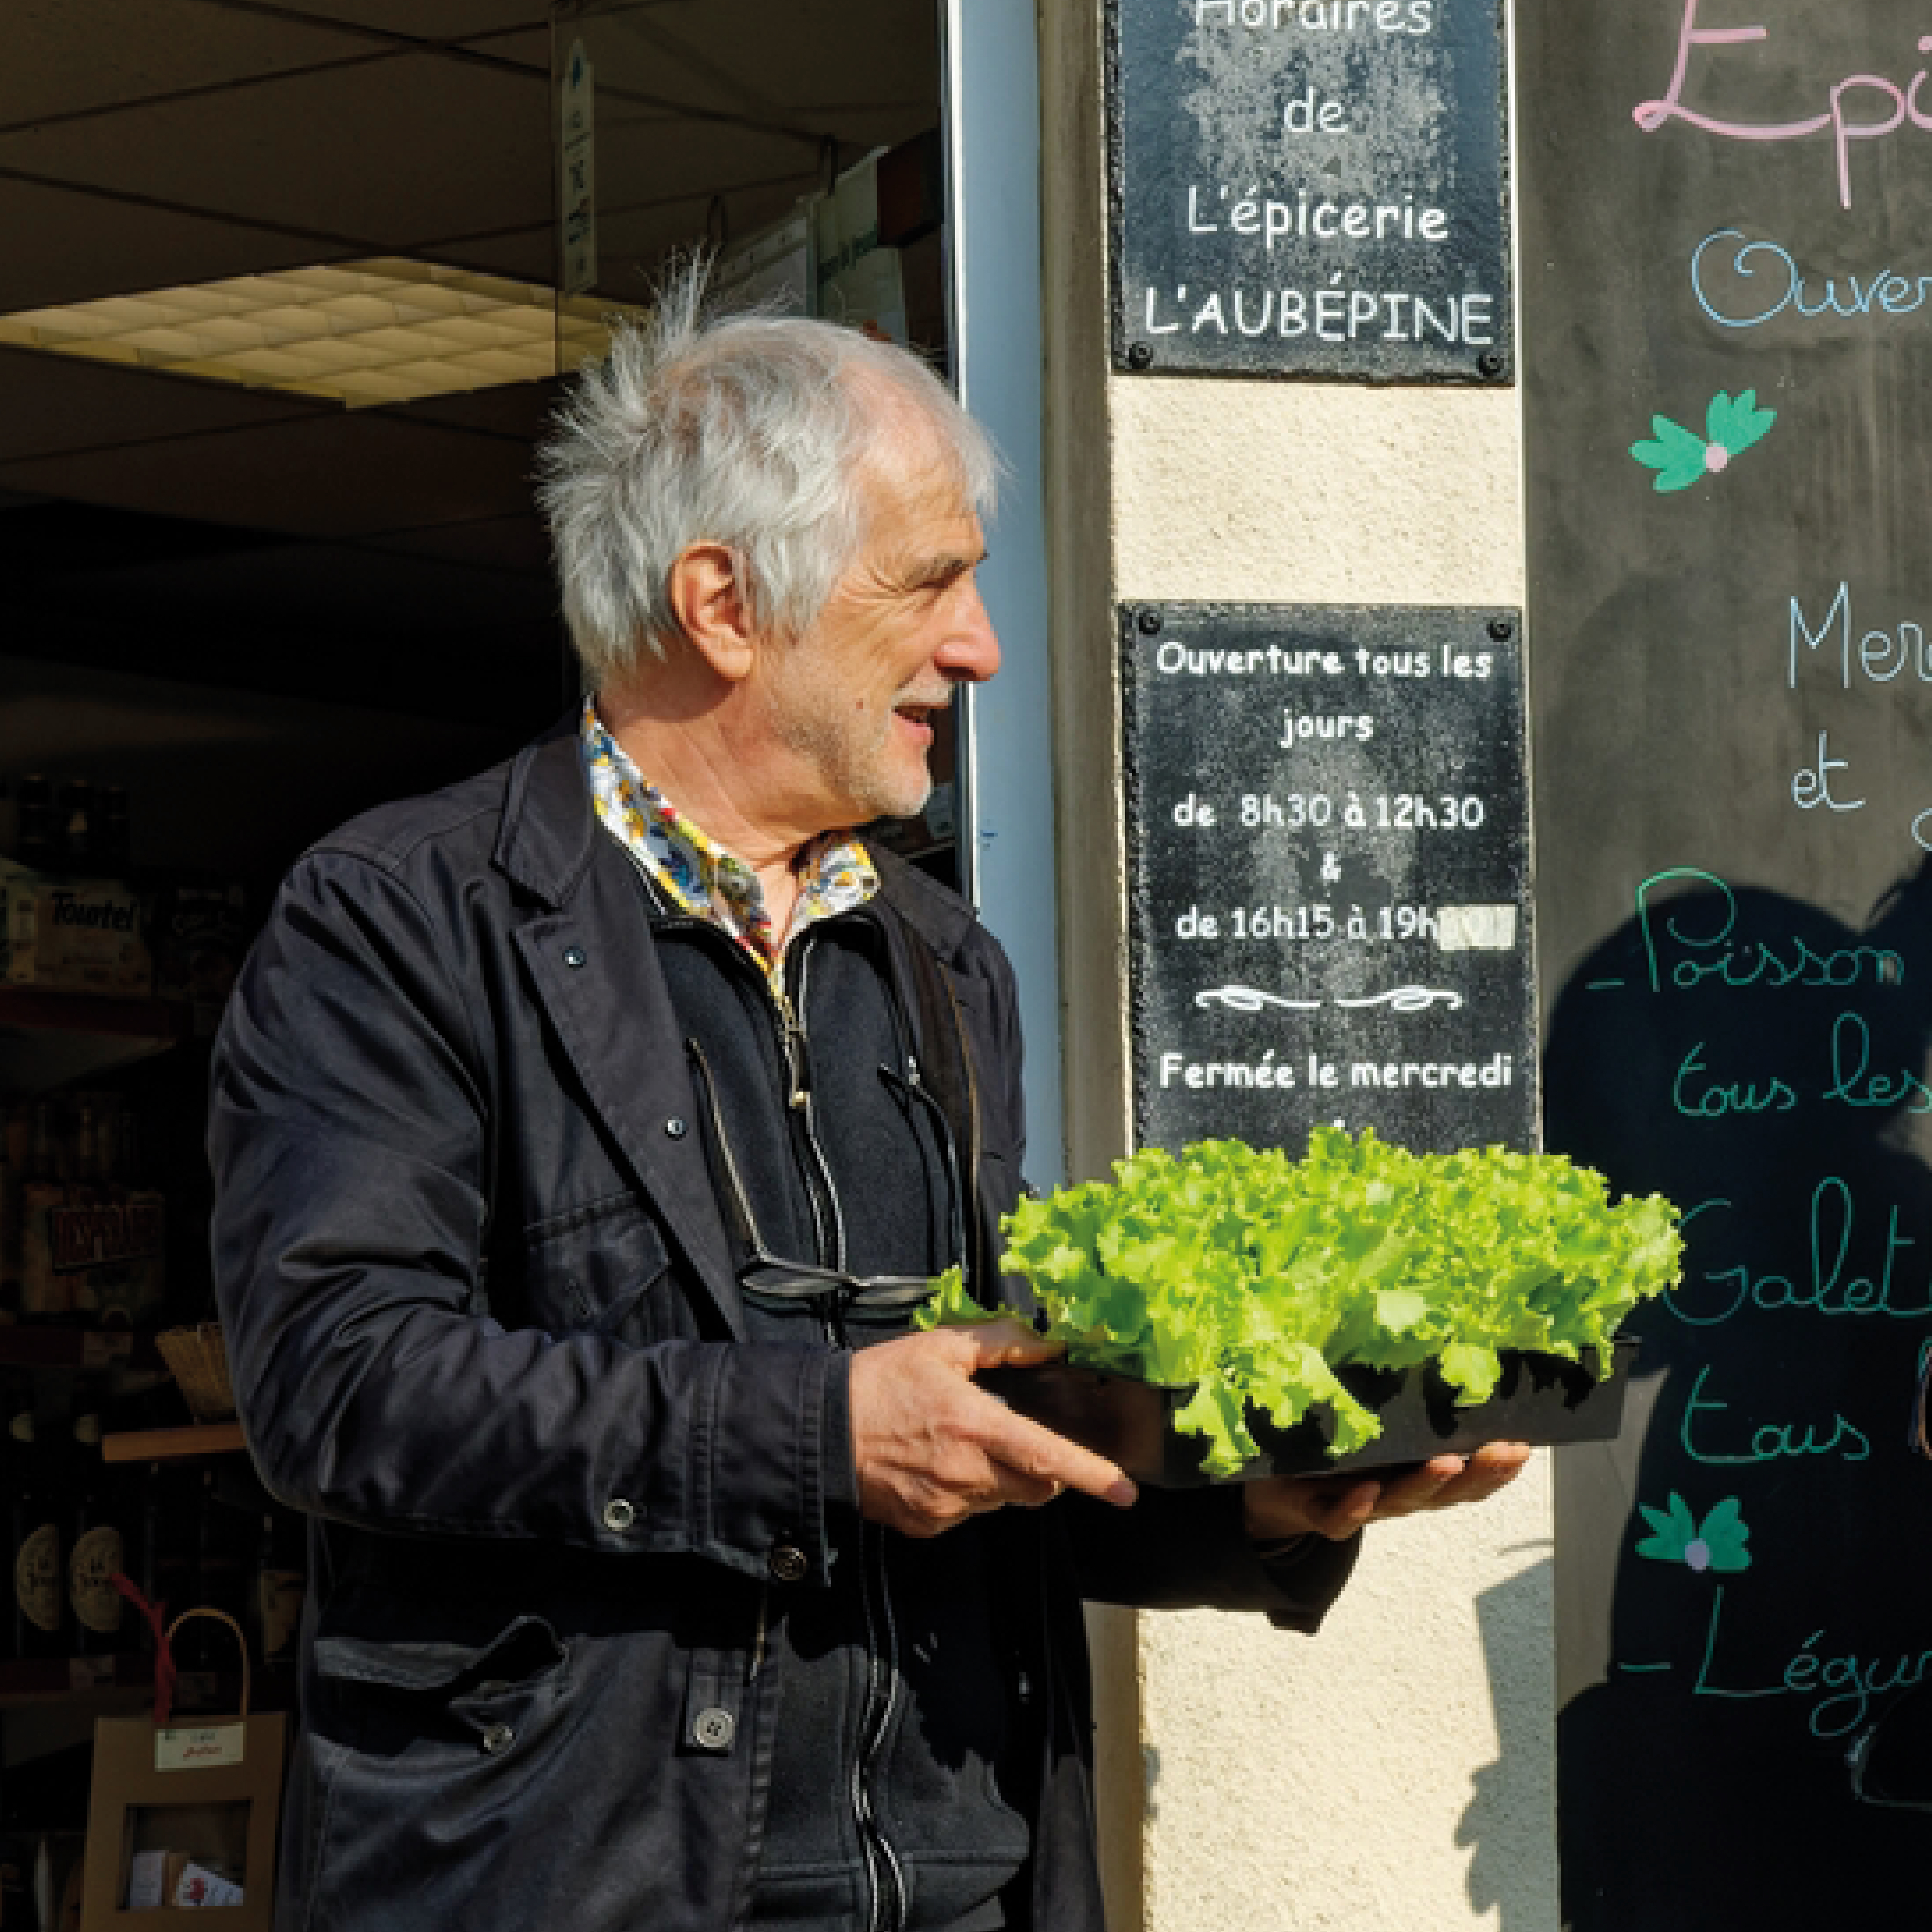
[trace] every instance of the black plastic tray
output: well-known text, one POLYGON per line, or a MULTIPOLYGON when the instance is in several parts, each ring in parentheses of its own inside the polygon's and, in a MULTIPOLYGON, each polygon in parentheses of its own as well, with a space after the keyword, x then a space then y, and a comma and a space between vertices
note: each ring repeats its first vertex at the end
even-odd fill
POLYGON ((1247 1424, 1262 1454, 1230 1476, 1211 1478, 1202 1471, 1205 1440, 1174 1430, 1171 1419, 1192 1393, 1058 1363, 987 1370, 980 1382, 1015 1410, 1109 1458, 1136 1481, 1178 1489, 1268 1477, 1374 1471, 1415 1466, 1441 1454, 1466 1454, 1490 1442, 1516 1441, 1549 1446, 1611 1438, 1618 1432, 1636 1342, 1622 1340, 1615 1343, 1615 1375, 1600 1379, 1590 1366, 1540 1354, 1504 1352, 1502 1376, 1490 1401, 1460 1408, 1432 1364, 1397 1372, 1344 1366, 1337 1379, 1383 1421, 1383 1433, 1364 1448, 1344 1456, 1330 1455, 1335 1419, 1328 1405, 1318 1405, 1290 1430, 1278 1430, 1251 1406, 1247 1424))

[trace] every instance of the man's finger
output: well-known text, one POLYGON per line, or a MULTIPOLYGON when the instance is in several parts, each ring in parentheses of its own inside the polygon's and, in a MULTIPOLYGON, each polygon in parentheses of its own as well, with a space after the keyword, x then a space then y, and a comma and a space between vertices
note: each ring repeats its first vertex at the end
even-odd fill
POLYGON ((1472 1455, 1461 1476, 1443 1490, 1434 1507, 1480 1502, 1494 1495, 1515 1480, 1531 1460, 1532 1451, 1527 1445, 1518 1444, 1487 1444, 1472 1455))
POLYGON ((1440 1456, 1431 1459, 1420 1468, 1384 1481, 1375 1513, 1378 1519, 1404 1515, 1432 1507, 1441 1499, 1444 1492, 1462 1477, 1466 1467, 1465 1459, 1459 1456, 1440 1456))
POLYGON ((1420 1469, 1388 1484, 1375 1513, 1379 1519, 1482 1502, 1511 1483, 1528 1462, 1532 1452, 1526 1445, 1514 1443, 1486 1444, 1467 1456, 1444 1456, 1433 1458, 1420 1469))
POLYGON ((1065 1492, 1066 1485, 1058 1479, 1031 1476, 1002 1464, 993 1464, 998 1487, 997 1498, 992 1507, 1012 1506, 1031 1508, 1044 1506, 1065 1492))
POLYGON ((1310 1504, 1310 1515, 1317 1532, 1330 1540, 1345 1540, 1366 1526, 1378 1512, 1378 1504, 1385 1492, 1385 1486, 1375 1480, 1364 1479, 1326 1487, 1310 1504))
POLYGON ((1034 1483, 1057 1483, 1122 1508, 1131 1506, 1138 1495, 1135 1484, 1115 1464, 1042 1426, 993 1403, 998 1417, 988 1418, 980 1445, 992 1462, 1034 1483))

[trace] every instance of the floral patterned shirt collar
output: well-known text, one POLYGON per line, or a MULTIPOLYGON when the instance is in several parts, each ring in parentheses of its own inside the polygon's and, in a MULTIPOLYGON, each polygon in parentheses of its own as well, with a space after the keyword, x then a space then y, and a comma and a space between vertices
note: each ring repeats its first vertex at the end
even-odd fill
POLYGON ((809 924, 860 906, 878 892, 880 879, 864 845, 848 834, 827 833, 808 844, 796 861, 801 887, 787 932, 776 936, 761 884, 749 864, 710 838, 646 780, 598 717, 593 698, 585 701, 580 733, 582 754, 598 818, 676 907, 717 926, 746 949, 775 983, 779 977, 786 944, 809 924))

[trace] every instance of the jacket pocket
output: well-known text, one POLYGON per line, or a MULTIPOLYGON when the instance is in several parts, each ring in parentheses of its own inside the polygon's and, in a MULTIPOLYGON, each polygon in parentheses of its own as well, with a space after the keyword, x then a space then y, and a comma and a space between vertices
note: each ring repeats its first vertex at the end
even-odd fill
POLYGON ((527 1846, 554 1829, 560 1794, 580 1782, 569 1744, 582 1701, 572 1696, 572 1649, 544 1618, 517 1616, 487 1642, 475 1644, 320 1635, 313 1648, 316 1702, 301 1746, 324 1791, 298 1881, 306 1896, 305 1932, 352 1924, 494 1928, 547 1923, 534 1879, 527 1846), (530 1841, 502 1828, 508 1818, 530 1821, 530 1841))
POLYGON ((533 1224, 526 1232, 526 1273, 532 1319, 554 1333, 592 1332, 639 1346, 676 1332, 668 1304, 669 1255, 662 1231, 634 1196, 626 1191, 533 1224))
POLYGON ((501 1755, 518 1741, 518 1720, 556 1702, 567 1687, 570 1649, 544 1618, 528 1615, 516 1617, 487 1645, 473 1646, 442 1642, 399 1642, 344 1636, 319 1637, 314 1648, 314 1667, 326 1687, 346 1702, 361 1706, 392 1743, 400 1738, 458 1744, 472 1738, 490 1756, 501 1755))

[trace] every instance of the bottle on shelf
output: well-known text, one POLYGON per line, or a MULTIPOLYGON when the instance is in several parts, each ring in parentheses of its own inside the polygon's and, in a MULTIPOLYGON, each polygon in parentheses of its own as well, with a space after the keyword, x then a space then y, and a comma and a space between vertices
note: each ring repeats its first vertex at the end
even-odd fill
POLYGON ((61 786, 56 814, 56 859, 58 868, 70 876, 93 877, 96 871, 94 803, 93 785, 88 779, 77 777, 67 781, 61 786))
POLYGON ((58 1498, 44 1448, 38 1438, 31 1402, 15 1410, 8 1423, 9 1547, 12 1582, 11 1653, 17 1659, 58 1658, 68 1654, 68 1628, 58 1498))
POLYGON ((58 1217, 67 1200, 67 1161, 62 1145, 58 1114, 54 1103, 44 1099, 33 1106, 31 1142, 21 1186, 20 1314, 22 1322, 44 1325, 70 1324, 74 1313, 69 1284, 58 1266, 58 1217))
POLYGON ((305 1587, 305 1525, 303 1519, 283 1510, 272 1510, 262 1514, 257 1543, 253 1592, 251 1637, 259 1660, 268 1667, 291 1665, 296 1657, 305 1587))
POLYGON ((0 1112, 0 1324, 11 1324, 19 1321, 20 1314, 23 1204, 22 1190, 32 1146, 32 1124, 31 1108, 18 1102, 0 1112))
MULTIPOLYGON (((158 1462, 148 1463, 140 1478, 138 1508, 139 1530, 132 1576, 146 1597, 169 1621, 192 1605, 196 1534, 190 1486, 190 1472, 176 1465, 158 1462)), ((142 1648, 153 1649, 152 1632, 142 1632, 142 1648)))
POLYGON ((76 1653, 84 1654, 112 1654, 134 1647, 135 1633, 126 1600, 109 1580, 124 1570, 127 1556, 118 1490, 101 1455, 100 1416, 91 1412, 76 1414, 72 1424, 73 1459, 69 1502, 70 1539, 66 1578, 76 1653))
MULTIPOLYGON (((206 1465, 199 1470, 195 1502, 194 1570, 191 1599, 180 1607, 199 1606, 222 1610, 245 1629, 250 1618, 250 1577, 253 1567, 248 1518, 219 1498, 215 1468, 206 1465)), ((207 1619, 198 1619, 187 1626, 176 1644, 176 1662, 183 1671, 219 1671, 232 1667, 232 1640, 207 1619)), ((171 1607, 170 1618, 179 1612, 171 1607)))
POLYGON ((102 876, 115 880, 127 880, 132 869, 131 824, 129 797, 125 787, 103 786, 97 800, 94 846, 98 866, 102 876))
POLYGON ((40 774, 31 774, 20 779, 16 790, 16 828, 14 857, 20 864, 38 872, 50 872, 56 868, 59 851, 55 834, 52 791, 49 779, 40 774))
POLYGON ((100 1304, 94 1260, 106 1231, 95 1210, 104 1203, 100 1126, 100 1097, 86 1092, 69 1095, 64 1111, 66 1117, 64 1190, 62 1202, 52 1217, 53 1266, 62 1277, 70 1314, 80 1326, 98 1326, 100 1304))

